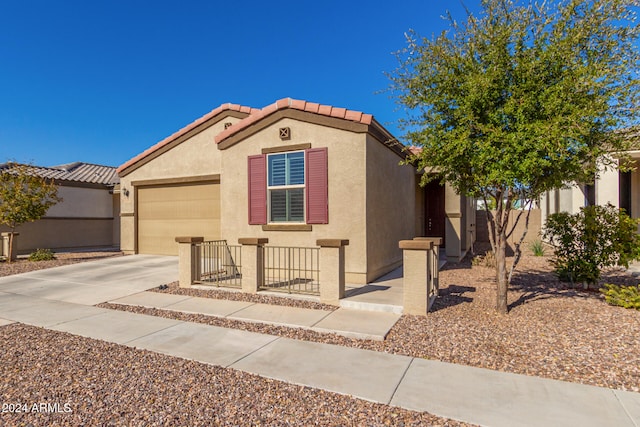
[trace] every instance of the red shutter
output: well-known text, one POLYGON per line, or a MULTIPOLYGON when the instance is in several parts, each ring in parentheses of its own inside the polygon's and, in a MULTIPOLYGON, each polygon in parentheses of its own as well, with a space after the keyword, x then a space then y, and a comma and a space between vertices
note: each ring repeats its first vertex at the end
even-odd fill
POLYGON ((327 148, 305 149, 306 181, 306 215, 308 224, 328 224, 328 171, 327 148))
POLYGON ((249 210, 248 214, 249 220, 249 224, 267 224, 267 189, 266 166, 266 155, 248 156, 248 190, 249 210))

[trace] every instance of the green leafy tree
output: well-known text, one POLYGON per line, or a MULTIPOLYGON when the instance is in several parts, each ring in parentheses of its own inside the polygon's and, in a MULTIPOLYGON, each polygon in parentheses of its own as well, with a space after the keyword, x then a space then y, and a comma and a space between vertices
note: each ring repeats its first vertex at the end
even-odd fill
POLYGON ((13 234, 18 226, 24 223, 36 221, 46 214, 47 210, 61 200, 57 195, 57 187, 53 182, 36 174, 32 166, 14 163, 9 163, 0 169, 0 224, 8 226, 11 231, 7 261, 11 262, 13 255, 13 234))
MULTIPOLYGON (((638 53, 635 45, 637 30, 632 0, 552 0, 540 3, 503 0, 483 0, 478 17, 468 13, 466 22, 458 23, 449 15, 450 29, 430 39, 407 34, 408 46, 397 54, 400 65, 390 76, 392 94, 407 114, 402 121, 407 141, 423 149, 411 159, 420 167, 436 173, 423 174, 423 183, 436 179, 447 181, 461 194, 483 200, 485 207, 494 206, 494 210, 486 209, 491 244, 496 257, 497 312, 508 313, 507 293, 510 276, 506 258, 507 238, 512 235, 525 209, 511 222, 509 218, 517 200, 527 200, 529 206, 547 191, 569 182, 591 182, 602 168, 613 167, 614 160, 607 153, 624 151, 627 147, 623 132, 613 132, 637 121, 638 82, 637 78, 638 53)), ((523 236, 517 245, 512 272, 519 257, 523 236)))
POLYGON ((618 265, 628 267, 630 261, 640 258, 640 236, 638 232, 638 220, 630 218, 624 211, 609 204, 605 206, 589 206, 581 208, 579 213, 573 214, 562 212, 550 215, 546 222, 544 235, 554 246, 555 256, 554 265, 560 277, 574 283, 583 283, 586 287, 597 284, 602 268, 618 265))

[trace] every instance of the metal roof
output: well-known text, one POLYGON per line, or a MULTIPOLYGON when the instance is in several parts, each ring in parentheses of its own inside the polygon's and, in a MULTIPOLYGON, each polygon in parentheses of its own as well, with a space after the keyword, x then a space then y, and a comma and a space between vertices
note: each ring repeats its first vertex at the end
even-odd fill
MULTIPOLYGON (((114 185, 119 183, 119 179, 115 167, 79 162, 74 162, 66 164, 48 167, 44 167, 31 165, 26 165, 33 174, 54 180, 109 185, 114 185)), ((5 163, 0 165, 0 170, 9 170, 13 167, 14 163, 5 163)))

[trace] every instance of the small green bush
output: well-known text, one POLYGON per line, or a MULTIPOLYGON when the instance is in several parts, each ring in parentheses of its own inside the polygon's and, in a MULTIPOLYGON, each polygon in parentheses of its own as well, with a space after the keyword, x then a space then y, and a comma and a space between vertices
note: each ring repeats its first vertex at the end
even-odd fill
POLYGON ((540 257, 545 255, 545 249, 544 245, 541 240, 536 240, 532 242, 531 242, 529 246, 529 247, 532 252, 534 256, 540 257))
POLYGON ((31 261, 43 261, 54 260, 55 258, 55 254, 49 249, 37 249, 37 250, 29 255, 28 260, 31 261))
POLYGON ((605 206, 589 206, 581 208, 579 213, 573 214, 562 212, 550 215, 547 219, 544 236, 554 247, 555 257, 553 261, 554 266, 561 280, 569 279, 570 283, 582 283, 586 285, 593 285, 597 284, 602 269, 611 266, 621 266, 628 267, 629 262, 640 258, 640 236, 637 232, 638 220, 631 218, 623 211, 609 204, 605 206))
POLYGON ((613 284, 604 284, 600 291, 600 292, 604 294, 606 302, 611 305, 640 310, 640 286, 621 286, 613 284))

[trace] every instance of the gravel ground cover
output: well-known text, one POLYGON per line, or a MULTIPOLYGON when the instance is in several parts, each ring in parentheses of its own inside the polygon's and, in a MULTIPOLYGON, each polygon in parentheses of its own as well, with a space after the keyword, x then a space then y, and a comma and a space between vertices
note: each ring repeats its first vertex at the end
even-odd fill
POLYGON ((157 288, 151 289, 151 291, 196 297, 201 297, 258 303, 305 308, 316 309, 328 311, 333 311, 338 308, 331 305, 319 303, 312 300, 273 296, 263 294, 249 294, 238 291, 211 287, 210 289, 188 288, 180 288, 177 281, 165 285, 168 287, 161 289, 157 288))
MULTIPOLYGON (((549 264, 550 257, 536 257, 525 254, 515 274, 509 293, 510 313, 505 316, 494 313, 496 289, 493 269, 472 265, 469 258, 458 264, 448 264, 440 274, 441 294, 428 317, 403 315, 383 342, 351 339, 332 334, 323 334, 307 330, 264 325, 161 310, 111 305, 107 307, 300 339, 349 346, 529 375, 606 387, 640 392, 640 312, 607 305, 598 292, 574 289, 556 278, 549 264)), ((637 284, 637 279, 619 270, 610 270, 604 274, 602 282, 637 284)), ((172 285, 165 292, 181 293, 185 292, 172 285)), ((224 297, 225 292, 215 291, 215 298, 224 297)), ((207 291, 199 291, 198 296, 207 296, 207 291)), ((282 298, 280 304, 287 304, 290 300, 282 298)))
POLYGON ((0 337, 3 343, 12 343, 0 347, 0 404, 5 410, 0 413, 0 425, 13 426, 101 426, 120 425, 139 426, 162 425, 173 426, 250 425, 395 426, 465 426, 470 425, 423 413, 377 404, 338 394, 263 378, 250 374, 59 332, 18 324, 0 327, 0 337), (14 413, 16 405, 28 409, 29 413, 14 413))
POLYGON ((20 258, 13 262, 9 263, 5 261, 0 261, 0 277, 23 273, 55 267, 83 262, 90 261, 102 258, 117 256, 123 256, 122 252, 116 251, 98 251, 94 252, 65 252, 55 253, 56 259, 48 261, 30 261, 24 258, 20 258))

